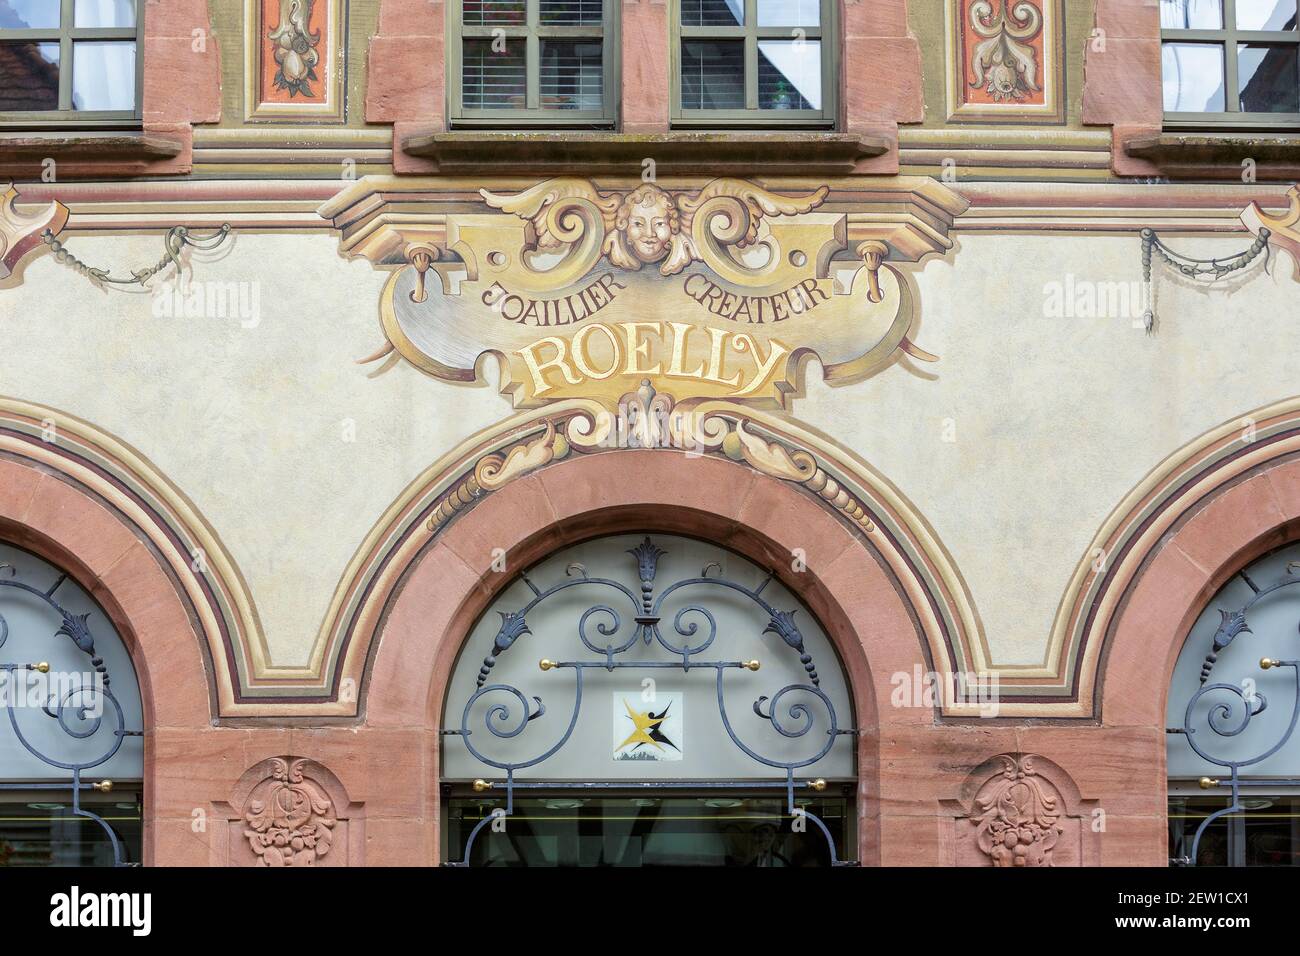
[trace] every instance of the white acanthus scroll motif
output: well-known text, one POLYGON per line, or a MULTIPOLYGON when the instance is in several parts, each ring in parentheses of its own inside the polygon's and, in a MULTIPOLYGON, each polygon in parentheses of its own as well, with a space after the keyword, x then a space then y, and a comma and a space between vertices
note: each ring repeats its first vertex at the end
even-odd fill
POLYGON ((989 95, 998 101, 1021 100, 1026 94, 1040 90, 1038 75, 1039 68, 1034 48, 1029 44, 1043 28, 1043 15, 1039 8, 1027 0, 977 0, 969 6, 969 22, 974 33, 982 39, 971 52, 972 87, 984 87, 989 95), (994 13, 994 2, 1001 4, 994 13))

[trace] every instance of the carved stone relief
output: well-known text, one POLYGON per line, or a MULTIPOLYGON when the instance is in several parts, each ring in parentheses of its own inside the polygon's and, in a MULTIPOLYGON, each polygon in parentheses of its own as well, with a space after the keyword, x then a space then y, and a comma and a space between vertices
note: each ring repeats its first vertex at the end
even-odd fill
POLYGON ((1011 867, 1087 866, 1098 865, 1101 827, 1094 800, 1083 800, 1070 776, 1054 762, 1035 754, 1003 753, 984 761, 967 777, 958 800, 942 801, 946 811, 950 811, 951 840, 946 841, 949 865, 1011 867))

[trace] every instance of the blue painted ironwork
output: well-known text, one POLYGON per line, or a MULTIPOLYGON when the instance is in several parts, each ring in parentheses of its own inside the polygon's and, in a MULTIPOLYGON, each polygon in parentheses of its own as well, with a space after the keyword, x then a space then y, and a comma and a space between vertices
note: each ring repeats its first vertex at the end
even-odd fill
POLYGON ((1206 790, 1228 790, 1229 805, 1207 816, 1199 825, 1194 835, 1190 856, 1173 861, 1185 865, 1195 865, 1202 835, 1215 820, 1245 809, 1241 796, 1242 789, 1256 786, 1279 787, 1300 786, 1300 779, 1254 779, 1242 776, 1242 770, 1262 762, 1287 745, 1300 719, 1300 660, 1261 659, 1259 666, 1265 670, 1280 667, 1291 668, 1295 686, 1290 719, 1282 736, 1263 752, 1245 759, 1232 759, 1212 754, 1213 738, 1197 737, 1198 728, 1193 727, 1194 712, 1201 699, 1210 693, 1223 693, 1235 698, 1213 704, 1204 719, 1209 730, 1219 737, 1232 738, 1246 731, 1252 719, 1266 710, 1268 699, 1251 685, 1249 691, 1244 683, 1208 682, 1221 653, 1241 634, 1250 632, 1248 613, 1261 600, 1282 589, 1300 585, 1300 578, 1293 576, 1294 565, 1288 565, 1286 575, 1282 580, 1262 588, 1243 572, 1241 576, 1254 593, 1242 609, 1234 611, 1220 610, 1221 622, 1212 638, 1212 646, 1202 666, 1199 689, 1188 702, 1182 728, 1169 731, 1184 734, 1192 750, 1205 761, 1226 768, 1228 779, 1202 778, 1199 785, 1206 790))
MULTIPOLYGON (((796 806, 795 790, 822 790, 825 781, 795 781, 796 772, 824 758, 839 735, 854 735, 858 731, 840 727, 832 700, 820 687, 820 678, 795 620, 796 610, 780 611, 761 596, 775 574, 771 573, 754 589, 709 573, 718 564, 707 565, 698 576, 679 580, 654 594, 659 559, 667 553, 648 538, 627 552, 636 559, 641 594, 613 579, 590 576, 580 563, 569 564, 565 578, 543 591, 524 573, 520 577, 534 595, 518 612, 500 612, 501 623, 491 651, 480 667, 476 690, 464 704, 459 730, 443 730, 444 736, 460 737, 471 754, 482 763, 505 773, 505 782, 480 782, 475 788, 505 790, 505 805, 480 820, 468 836, 463 858, 445 865, 468 867, 476 839, 486 825, 514 813, 514 792, 519 789, 564 788, 565 784, 517 782, 515 773, 541 764, 561 750, 571 738, 581 713, 586 670, 654 669, 711 670, 716 674, 716 698, 722 723, 733 744, 756 762, 786 773, 784 785, 788 813, 812 822, 825 837, 833 866, 857 866, 856 860, 840 860, 831 831, 817 815, 796 806), (808 675, 808 683, 792 684, 756 699, 751 709, 783 737, 796 739, 807 735, 817 723, 806 697, 792 703, 783 717, 778 706, 784 697, 798 692, 816 698, 826 708, 829 722, 825 741, 812 756, 786 762, 762 755, 745 744, 734 730, 724 698, 724 676, 729 670, 758 670, 758 661, 727 661, 700 659, 717 638, 717 620, 704 604, 690 603, 673 615, 672 628, 681 643, 666 637, 661 629, 664 601, 683 588, 700 585, 732 590, 750 599, 769 619, 763 633, 775 633, 798 655, 808 675), (490 706, 483 718, 487 731, 498 739, 515 738, 547 710, 540 696, 529 697, 511 684, 487 683, 500 657, 530 631, 525 619, 532 611, 558 593, 574 587, 608 588, 628 599, 634 625, 626 639, 599 644, 587 628, 595 616, 594 631, 608 639, 621 631, 624 617, 609 603, 594 603, 579 616, 577 639, 600 660, 541 661, 542 670, 571 670, 574 675, 574 705, 566 729, 558 741, 537 756, 512 762, 494 760, 475 746, 469 724, 473 705, 489 694, 503 694, 508 699, 490 706), (661 661, 622 660, 618 658, 641 640, 647 646, 657 644, 679 660, 661 661), (708 630, 695 642, 703 623, 708 630)), ((568 784, 572 787, 690 786, 723 789, 742 789, 771 784, 738 781, 640 784, 621 781, 608 784, 568 784)))
MULTIPOLYGON (((68 577, 62 573, 49 588, 43 590, 17 579, 17 571, 12 565, 2 564, 0 572, 8 572, 9 578, 0 576, 0 589, 18 590, 34 596, 58 615, 60 623, 51 638, 66 637, 88 658, 97 678, 89 682, 79 681, 60 696, 53 696, 40 708, 70 739, 89 739, 101 731, 106 714, 110 720, 111 736, 104 751, 89 759, 70 762, 40 749, 29 740, 20 726, 16 709, 31 672, 46 672, 49 665, 41 663, 0 662, 0 671, 9 687, 5 697, 12 732, 24 749, 50 767, 67 772, 71 778, 65 782, 43 783, 0 782, 0 790, 69 791, 72 814, 95 821, 102 829, 112 845, 114 866, 131 865, 125 860, 122 841, 111 825, 96 813, 81 806, 82 792, 110 789, 111 781, 83 781, 83 774, 109 761, 119 750, 127 737, 143 735, 142 730, 127 730, 124 710, 110 688, 110 678, 103 660, 96 654, 94 638, 88 626, 89 614, 72 614, 56 601, 54 595, 68 577)), ((4 615, 3 597, 6 591, 0 590, 0 654, 8 639, 11 628, 4 615)))

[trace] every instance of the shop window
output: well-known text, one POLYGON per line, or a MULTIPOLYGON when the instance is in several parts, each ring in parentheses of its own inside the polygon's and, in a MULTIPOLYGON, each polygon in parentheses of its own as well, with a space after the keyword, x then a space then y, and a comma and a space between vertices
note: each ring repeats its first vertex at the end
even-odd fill
POLYGON ((68 575, 28 552, 0 544, 0 706, 5 712, 0 718, 0 866, 103 866, 135 864, 141 861, 143 748, 141 696, 128 652, 104 612, 68 575))
POLYGON ((1180 865, 1293 866, 1300 862, 1300 734, 1294 733, 1300 712, 1300 657, 1296 626, 1300 620, 1300 544, 1293 544, 1249 564, 1228 581, 1209 603, 1192 628, 1175 667, 1167 705, 1170 861, 1180 865))
POLYGON ((828 127, 834 124, 837 65, 836 5, 830 0, 677 0, 672 21, 674 125, 690 127, 828 127))
POLYGON ((1300 34, 1297 30, 1297 0, 1160 0, 1163 94, 1166 125, 1175 128, 1220 127, 1273 128, 1300 128, 1300 34))
POLYGON ((141 120, 142 58, 140 54, 144 18, 138 14, 137 0, 5 0, 0 3, 0 124, 18 129, 65 126, 81 128, 138 126, 141 120))
POLYGON ((683 537, 639 534, 601 538, 563 550, 515 578, 470 631, 449 684, 442 738, 444 860, 475 866, 823 866, 855 859, 856 739, 848 683, 831 643, 811 613, 767 571, 719 546, 683 537))
POLYGON ((509 127, 612 127, 617 107, 618 50, 616 45, 618 4, 612 0, 454 0, 449 6, 448 83, 453 125, 509 127))

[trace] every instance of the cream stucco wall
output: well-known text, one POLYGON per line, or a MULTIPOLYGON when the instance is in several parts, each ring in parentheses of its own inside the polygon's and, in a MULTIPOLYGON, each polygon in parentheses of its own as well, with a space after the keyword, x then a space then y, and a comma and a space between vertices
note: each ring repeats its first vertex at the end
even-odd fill
MULTIPOLYGON (((1287 262, 1214 292, 1181 287, 1165 272, 1157 282, 1158 331, 1148 336, 1130 317, 1068 318, 1044 314, 1047 284, 1140 280, 1139 244, 1135 237, 988 236, 964 233, 956 253, 917 272, 922 316, 915 340, 942 359, 934 366, 895 365, 863 383, 832 389, 813 379, 793 414, 854 450, 895 483, 933 525, 969 586, 997 663, 1040 661, 1054 613, 1072 571, 1107 512, 1162 458, 1213 426, 1300 390, 1294 362, 1296 288, 1287 262)), ((243 283, 259 297, 257 319, 159 317, 148 295, 101 292, 47 256, 28 264, 21 284, 0 291, 0 394, 49 405, 90 421, 135 446, 176 483, 213 524, 248 582, 276 664, 304 663, 345 564, 386 506, 424 469, 467 437, 505 417, 510 409, 494 388, 444 385, 401 363, 379 373, 354 361, 381 345, 376 306, 384 274, 338 256, 336 238, 326 235, 242 234, 225 256, 195 263, 197 279, 243 283)), ((157 260, 159 238, 70 235, 65 242, 84 261, 123 268, 157 260)), ((1238 238, 1178 243, 1190 252, 1227 255, 1247 244, 1238 238)))

